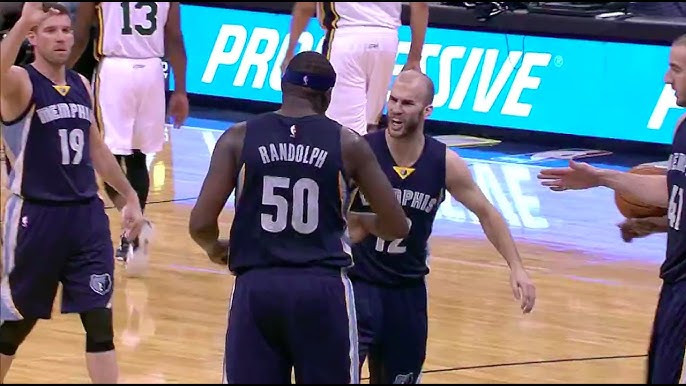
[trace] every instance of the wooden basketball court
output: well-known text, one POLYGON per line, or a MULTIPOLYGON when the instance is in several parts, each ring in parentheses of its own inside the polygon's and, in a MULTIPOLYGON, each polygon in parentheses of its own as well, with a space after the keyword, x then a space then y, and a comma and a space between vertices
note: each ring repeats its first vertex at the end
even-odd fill
MULTIPOLYGON (((485 237, 464 237, 457 226, 453 235, 432 238, 432 272, 429 278, 430 314, 428 353, 422 383, 643 383, 650 329, 660 283, 656 264, 624 263, 604 260, 600 255, 548 248, 518 240, 519 249, 537 286, 538 299, 533 314, 523 316, 509 289, 509 270, 485 237)), ((151 167, 151 193, 146 213, 156 226, 156 237, 152 249, 151 270, 145 279, 127 279, 120 268, 116 274, 114 301, 116 340, 122 383, 220 383, 228 301, 233 281, 225 268, 212 264, 190 238, 187 231, 189 214, 207 168, 208 154, 198 155, 196 144, 175 143, 173 156, 170 146, 156 157, 151 167)), ((84 360, 84 336, 78 315, 60 315, 57 302, 52 321, 40 321, 21 349, 6 379, 7 383, 89 383, 84 360)), ((119 235, 119 218, 116 210, 109 210, 114 238, 119 235)), ((222 235, 227 235, 232 215, 228 208, 222 216, 222 235)), ((595 227, 612 226, 600 221, 583 225, 592 233, 595 227)), ((171 139, 183 141, 174 131, 171 139)), ((618 237, 607 243, 620 243, 618 237)))

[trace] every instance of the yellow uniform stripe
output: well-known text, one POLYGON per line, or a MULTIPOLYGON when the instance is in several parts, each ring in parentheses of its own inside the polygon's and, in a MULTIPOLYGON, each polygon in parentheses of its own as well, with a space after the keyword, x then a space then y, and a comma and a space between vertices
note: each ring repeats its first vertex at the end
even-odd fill
POLYGON ((321 53, 328 59, 330 59, 332 45, 334 38, 334 33, 337 26, 338 20, 340 20, 340 15, 336 12, 334 2, 320 2, 320 13, 322 16, 321 24, 327 30, 321 53))
POLYGON ((99 60, 103 56, 104 48, 103 50, 104 42, 104 18, 102 6, 99 2, 96 6, 96 16, 98 25, 98 29, 97 34, 98 34, 96 43, 94 46, 94 55, 96 60, 99 60))
POLYGON ((94 109, 94 113, 98 130, 102 139, 104 139, 104 132, 106 128, 104 126, 104 121, 102 117, 102 110, 100 102, 100 91, 101 87, 100 76, 100 70, 99 66, 95 69, 94 76, 93 87, 94 109))

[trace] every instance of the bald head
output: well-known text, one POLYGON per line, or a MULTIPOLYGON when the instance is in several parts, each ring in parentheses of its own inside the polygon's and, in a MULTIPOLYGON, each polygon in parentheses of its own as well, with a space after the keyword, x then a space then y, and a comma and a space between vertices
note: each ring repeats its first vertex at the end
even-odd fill
POLYGON ((686 46, 686 34, 682 35, 673 41, 673 46, 686 46))
POLYGON ((433 81, 425 74, 416 70, 405 70, 400 73, 396 79, 395 83, 400 83, 405 86, 422 93, 422 100, 425 104, 427 106, 432 104, 435 93, 435 87, 433 81))

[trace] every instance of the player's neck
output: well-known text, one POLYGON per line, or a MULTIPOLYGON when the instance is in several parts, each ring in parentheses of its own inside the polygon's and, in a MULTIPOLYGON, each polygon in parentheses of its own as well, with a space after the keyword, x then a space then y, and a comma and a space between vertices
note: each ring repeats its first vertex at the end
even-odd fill
POLYGON ((386 132, 386 140, 390 152, 397 166, 405 167, 409 167, 415 164, 421 155, 425 144, 425 138, 422 130, 417 130, 410 136, 399 138, 392 137, 386 132))
POLYGON ((49 79, 54 83, 58 85, 64 85, 66 82, 66 69, 64 65, 57 66, 49 63, 37 56, 32 64, 39 72, 49 79))
POLYGON ((292 98, 283 102, 280 109, 275 112, 279 114, 288 117, 295 117, 295 118, 314 115, 318 115, 318 113, 310 106, 310 102, 304 99, 292 98))

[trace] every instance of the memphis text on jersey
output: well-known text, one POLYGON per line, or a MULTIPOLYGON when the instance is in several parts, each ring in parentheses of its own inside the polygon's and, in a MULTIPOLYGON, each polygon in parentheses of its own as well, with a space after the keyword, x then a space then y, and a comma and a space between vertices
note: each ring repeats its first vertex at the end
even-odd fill
POLYGON ((90 107, 75 103, 58 103, 43 107, 37 110, 36 114, 43 125, 60 119, 71 119, 76 118, 90 121, 92 112, 90 107))
MULTIPOLYGON (((440 203, 438 198, 432 197, 428 194, 408 189, 403 189, 393 188, 395 194, 402 207, 410 208, 429 213, 440 203)), ((369 203, 361 192, 358 191, 361 204, 365 207, 370 207, 369 203)))

